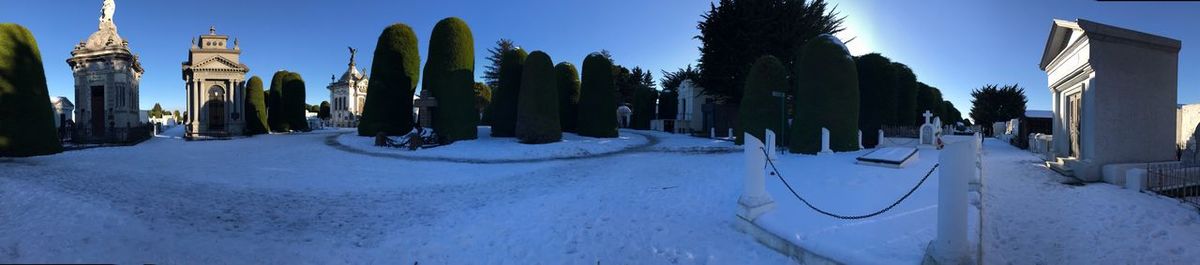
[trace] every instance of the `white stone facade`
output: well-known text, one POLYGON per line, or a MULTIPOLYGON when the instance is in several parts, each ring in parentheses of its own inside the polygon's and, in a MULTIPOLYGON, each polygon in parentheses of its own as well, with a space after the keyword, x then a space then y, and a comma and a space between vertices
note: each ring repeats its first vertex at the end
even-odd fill
POLYGON ((229 36, 217 34, 215 28, 210 28, 209 34, 200 36, 198 44, 194 39, 187 60, 182 64, 187 101, 187 119, 184 123, 186 127, 185 137, 189 139, 222 138, 242 135, 245 125, 245 76, 249 69, 245 64, 240 63, 241 50, 235 38, 232 48, 227 47, 229 36))
POLYGON ((705 131, 703 117, 703 105, 709 97, 703 94, 703 89, 697 85, 691 80, 684 80, 679 86, 676 123, 675 126, 676 132, 681 133, 701 132, 705 131))
POLYGON ((90 141, 106 141, 112 138, 122 138, 117 135, 126 132, 128 128, 140 126, 139 117, 139 84, 144 71, 141 66, 138 57, 130 51, 128 42, 119 35, 113 17, 115 10, 115 0, 106 0, 103 4, 98 30, 74 47, 67 62, 73 72, 75 92, 75 139, 90 141))
POLYGON ((1101 167, 1106 164, 1155 162, 1175 159, 1178 57, 1181 41, 1079 19, 1075 21, 1055 20, 1039 67, 1047 73, 1053 106, 1053 152, 1058 158, 1055 165, 1068 169, 1074 176, 1086 181, 1097 181, 1101 179, 1101 167))
POLYGON ((366 73, 365 69, 360 69, 356 67, 355 57, 356 49, 351 49, 351 56, 347 71, 339 78, 331 82, 327 87, 330 92, 330 106, 331 124, 336 127, 357 127, 358 122, 361 117, 366 98, 369 79, 366 73))

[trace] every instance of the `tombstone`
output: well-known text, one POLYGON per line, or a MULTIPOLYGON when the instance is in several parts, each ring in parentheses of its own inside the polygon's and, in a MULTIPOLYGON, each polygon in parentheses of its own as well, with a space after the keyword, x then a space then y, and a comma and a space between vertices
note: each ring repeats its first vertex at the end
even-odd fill
POLYGON ((715 128, 711 128, 710 126, 710 139, 715 139, 717 138, 715 134, 715 128))
POLYGON ((422 128, 433 128, 432 122, 433 112, 435 112, 438 105, 436 100, 427 89, 422 89, 419 99, 415 100, 414 107, 418 107, 418 122, 422 128))
POLYGON ((734 135, 733 129, 731 128, 730 127, 727 131, 727 134, 730 139, 733 139, 734 135))
POLYGON ((768 155, 767 159, 771 161, 778 161, 777 142, 777 136, 773 130, 767 129, 765 133, 766 142, 765 147, 768 155))
MULTIPOLYGON (((744 145, 745 167, 744 175, 745 181, 743 193, 738 200, 739 209, 737 215, 741 219, 752 223, 763 214, 774 209, 774 201, 766 190, 765 185, 766 165, 768 157, 763 151, 765 147, 763 142, 749 133, 744 133, 744 145)), ((768 131, 768 135, 773 133, 768 131)))
POLYGON ((931 122, 932 113, 927 110, 921 115, 925 118, 925 123, 920 126, 919 133, 919 144, 924 145, 931 145, 935 144, 935 140, 934 140, 936 132, 934 125, 931 122))
POLYGON ((821 135, 821 149, 820 153, 832 153, 832 152, 830 148, 830 133, 828 129, 826 128, 822 128, 821 135))

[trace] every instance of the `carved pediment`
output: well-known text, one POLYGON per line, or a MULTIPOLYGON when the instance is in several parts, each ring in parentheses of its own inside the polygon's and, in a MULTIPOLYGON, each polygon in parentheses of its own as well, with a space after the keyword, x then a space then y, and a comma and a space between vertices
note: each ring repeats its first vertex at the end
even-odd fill
POLYGON ((220 56, 213 57, 192 65, 192 69, 226 69, 241 70, 243 67, 239 64, 220 56))

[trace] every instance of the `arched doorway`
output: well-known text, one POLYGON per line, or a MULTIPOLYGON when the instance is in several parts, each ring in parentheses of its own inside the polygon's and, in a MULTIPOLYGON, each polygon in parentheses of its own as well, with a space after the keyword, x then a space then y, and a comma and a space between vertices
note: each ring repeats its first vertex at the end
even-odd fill
POLYGON ((220 131, 225 129, 225 106, 224 102, 225 92, 222 87, 213 85, 208 91, 208 99, 204 106, 207 113, 208 122, 207 120, 208 130, 220 131))

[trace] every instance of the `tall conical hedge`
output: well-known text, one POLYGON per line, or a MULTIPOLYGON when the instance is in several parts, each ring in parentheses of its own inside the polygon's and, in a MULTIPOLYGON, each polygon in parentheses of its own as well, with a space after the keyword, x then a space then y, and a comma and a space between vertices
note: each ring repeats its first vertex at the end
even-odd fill
POLYGON ((538 144, 556 142, 561 140, 562 134, 559 116, 559 100, 555 69, 552 59, 545 53, 541 51, 535 51, 529 54, 522 73, 521 86, 518 104, 518 111, 516 127, 516 136, 522 143, 531 144, 538 144))
POLYGON ((859 126, 864 133, 863 146, 868 147, 875 147, 878 143, 877 137, 865 137, 875 135, 882 125, 894 125, 899 123, 897 113, 899 98, 897 91, 897 84, 896 69, 889 59, 877 53, 871 53, 856 58, 856 63, 859 76, 860 92, 860 113, 859 126))
POLYGON ((286 105, 284 102, 284 90, 285 78, 291 73, 287 71, 281 70, 274 73, 267 96, 266 101, 268 116, 267 118, 270 131, 275 132, 287 132, 291 130, 289 122, 286 118, 286 105))
POLYGON ((38 45, 31 32, 18 24, 0 24, 0 156, 12 156, 21 157, 53 154, 62 152, 62 148, 54 122, 54 114, 50 104, 46 79, 38 45))
POLYGON ((857 71, 855 62, 842 42, 837 38, 828 34, 823 34, 805 43, 797 61, 796 72, 797 81, 795 119, 792 125, 789 146, 792 153, 814 154, 821 151, 821 128, 827 128, 830 132, 830 149, 840 152, 858 150, 859 91, 857 71))
POLYGON ((897 123, 894 125, 906 126, 919 125, 924 118, 918 114, 924 111, 918 109, 918 102, 919 86, 916 76, 910 68, 901 63, 895 62, 893 65, 895 69, 897 84, 896 83, 898 103, 897 104, 897 123))
POLYGON ((582 76, 577 124, 577 131, 579 135, 592 137, 613 138, 618 136, 617 125, 616 89, 613 77, 613 65, 611 61, 599 53, 592 53, 586 57, 582 65, 582 76))
POLYGON ((269 128, 267 117, 268 117, 263 90, 263 80, 258 76, 253 76, 247 81, 245 103, 246 123, 245 135, 255 135, 267 133, 269 128))
POLYGON ((515 129, 517 117, 518 101, 521 87, 522 71, 528 54, 522 49, 518 48, 513 50, 507 51, 502 55, 500 68, 499 85, 494 92, 492 104, 490 106, 490 115, 492 126, 491 136, 496 137, 516 137, 515 129))
MULTIPOLYGON (((744 132, 748 132, 765 143, 765 130, 769 129, 775 132, 778 137, 784 137, 781 108, 779 98, 773 96, 773 92, 785 92, 788 86, 787 70, 779 59, 773 56, 768 55, 760 57, 750 69, 746 81, 739 112, 739 123, 735 130, 736 144, 740 145, 744 143, 744 132)), ((782 139, 776 139, 782 143, 782 139)))
POLYGON ((285 118, 291 130, 302 131, 310 131, 307 121, 306 114, 307 106, 305 102, 306 94, 306 87, 301 75, 290 71, 284 78, 283 91, 283 101, 285 118))
POLYGON ((649 130, 656 111, 657 107, 658 94, 656 90, 650 87, 642 86, 635 87, 633 101, 630 107, 631 107, 633 112, 630 123, 631 128, 639 130, 649 130))
POLYGON ((459 18, 451 17, 439 21, 434 28, 429 43, 429 53, 424 70, 422 89, 430 89, 431 94, 437 99, 438 105, 433 117, 433 126, 442 141, 446 143, 462 140, 476 139, 479 116, 475 109, 474 76, 475 59, 472 33, 466 22, 459 18))
POLYGON ((580 81, 578 72, 575 66, 568 62, 562 62, 555 66, 557 91, 559 96, 559 113, 560 123, 563 132, 576 132, 580 86, 580 81))
POLYGON ((358 136, 375 136, 378 132, 383 132, 388 135, 403 135, 412 131, 414 119, 413 114, 413 96, 419 76, 420 68, 419 54, 416 36, 411 27, 404 24, 395 24, 384 29, 379 38, 374 54, 367 94, 358 128, 358 136))

